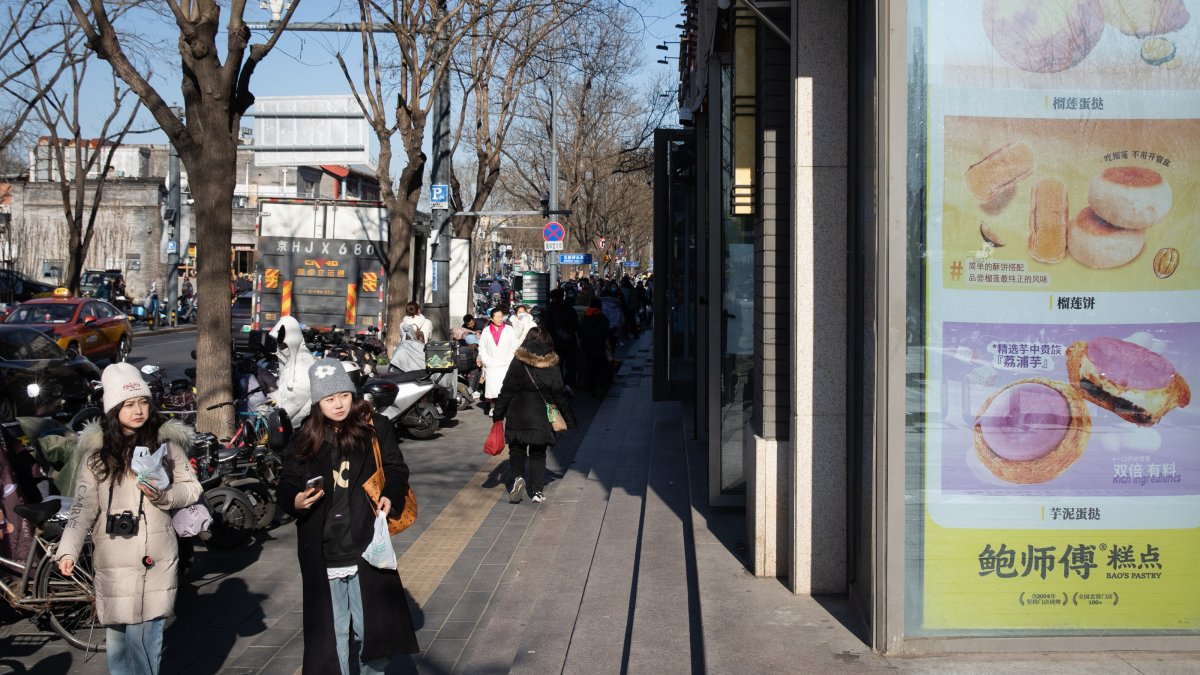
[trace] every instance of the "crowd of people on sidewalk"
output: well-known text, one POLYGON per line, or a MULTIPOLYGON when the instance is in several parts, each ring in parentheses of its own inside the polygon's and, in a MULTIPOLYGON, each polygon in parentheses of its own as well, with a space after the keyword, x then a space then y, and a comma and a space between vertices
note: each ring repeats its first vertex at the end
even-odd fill
MULTIPOLYGON (((307 384, 293 388, 298 398, 288 402, 302 421, 285 448, 277 494, 279 506, 294 519, 298 534, 297 561, 303 588, 304 673, 383 673, 394 657, 419 651, 412 613, 394 558, 371 553, 381 544, 389 550, 394 521, 413 507, 407 466, 392 424, 363 399, 341 361, 325 358, 302 363, 307 384)), ((104 418, 89 424, 80 434, 80 464, 67 524, 54 558, 62 575, 71 577, 90 537, 97 617, 106 628, 108 670, 117 675, 159 673, 165 621, 173 615, 180 568, 177 515, 197 504, 203 492, 187 458, 193 439, 189 428, 158 413, 143 374, 127 363, 112 363, 102 372, 104 418), (139 461, 157 447, 161 471, 149 471, 139 461)), ((527 493, 535 504, 544 501, 547 454, 565 430, 576 427, 572 385, 584 385, 599 397, 611 381, 615 350, 620 342, 637 336, 648 315, 648 288, 627 278, 620 281, 587 279, 552 290, 546 307, 492 307, 485 323, 470 314, 450 334, 476 366, 467 370, 469 386, 501 432, 509 453, 508 501, 519 504, 527 493)), ((434 329, 417 303, 409 303, 402 328, 407 338, 428 341, 434 329)), ((278 335, 282 343, 300 334, 296 325, 278 335)), ((280 376, 302 380, 296 366, 280 376)))

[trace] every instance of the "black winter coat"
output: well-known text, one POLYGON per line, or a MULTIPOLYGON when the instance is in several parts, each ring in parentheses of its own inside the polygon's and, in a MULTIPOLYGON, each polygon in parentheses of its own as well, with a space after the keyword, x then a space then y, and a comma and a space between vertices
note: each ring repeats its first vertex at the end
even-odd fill
POLYGON ((556 405, 570 429, 576 426, 576 421, 564 391, 564 385, 558 365, 560 359, 548 344, 535 340, 528 340, 514 353, 514 361, 510 365, 494 410, 494 419, 505 421, 505 437, 509 445, 555 445, 556 437, 546 414, 546 403, 556 405))
POLYGON ((579 334, 584 352, 590 356, 599 357, 604 355, 608 343, 610 327, 609 321, 602 311, 592 312, 590 308, 585 314, 580 325, 579 334))
MULTIPOLYGON (((283 468, 277 492, 279 506, 295 518, 298 531, 297 553, 302 576, 303 602, 304 675, 319 675, 340 672, 333 621, 333 612, 323 549, 323 536, 333 469, 334 448, 328 446, 315 458, 303 463, 296 458, 296 444, 294 440, 284 451, 283 468), (299 512, 293 507, 296 495, 304 491, 305 481, 315 476, 325 476, 326 495, 308 511, 299 512)), ((362 596, 365 631, 361 658, 366 661, 419 651, 406 594, 397 571, 377 569, 359 558, 358 569, 362 596)), ((377 470, 372 449, 368 447, 350 456, 350 467, 345 476, 349 485, 358 488, 351 494, 350 509, 353 545, 365 551, 372 538, 375 515, 372 504, 361 486, 377 470)), ((392 502, 392 516, 401 513, 408 486, 409 473, 390 421, 379 415, 374 415, 374 424, 379 441, 385 476, 384 495, 392 502)))

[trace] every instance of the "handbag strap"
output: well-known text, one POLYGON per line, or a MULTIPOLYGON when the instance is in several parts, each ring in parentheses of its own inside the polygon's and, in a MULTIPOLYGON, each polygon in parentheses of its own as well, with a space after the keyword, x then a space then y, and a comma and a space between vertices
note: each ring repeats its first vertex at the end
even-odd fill
POLYGON ((543 400, 544 404, 548 406, 550 405, 541 392, 527 364, 524 364, 528 375, 535 388, 539 396, 543 400))
MULTIPOLYGON (((372 448, 377 467, 377 471, 380 475, 380 491, 381 497, 383 488, 386 483, 386 475, 383 470, 380 447, 372 417, 368 423, 371 428, 372 448)), ((376 508, 379 506, 376 501, 376 508)))

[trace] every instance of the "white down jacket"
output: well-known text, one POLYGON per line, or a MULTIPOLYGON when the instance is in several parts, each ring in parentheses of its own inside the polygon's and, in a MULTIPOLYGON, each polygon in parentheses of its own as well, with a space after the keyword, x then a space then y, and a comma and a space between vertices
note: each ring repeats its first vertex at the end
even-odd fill
POLYGON ((277 389, 270 393, 271 399, 288 414, 293 424, 297 429, 310 412, 311 404, 308 372, 315 359, 305 344, 299 322, 294 317, 286 316, 280 319, 270 331, 270 335, 279 341, 276 354, 279 362, 279 375, 277 389), (280 340, 280 332, 284 336, 280 340))

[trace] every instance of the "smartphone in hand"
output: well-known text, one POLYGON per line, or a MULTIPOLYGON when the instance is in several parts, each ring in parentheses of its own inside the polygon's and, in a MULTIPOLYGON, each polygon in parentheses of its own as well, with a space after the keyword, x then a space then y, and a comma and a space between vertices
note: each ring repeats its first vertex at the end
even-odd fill
POLYGON ((306 491, 319 491, 323 490, 324 482, 324 476, 316 476, 307 480, 305 484, 306 491))

